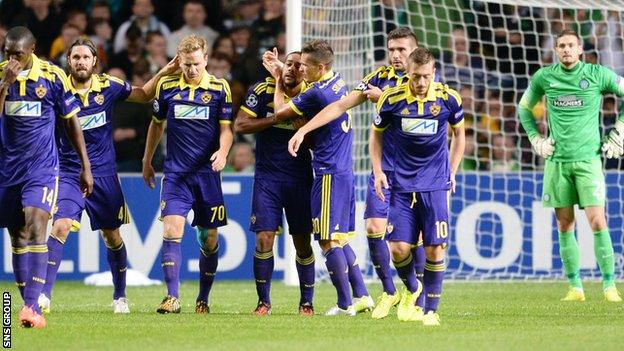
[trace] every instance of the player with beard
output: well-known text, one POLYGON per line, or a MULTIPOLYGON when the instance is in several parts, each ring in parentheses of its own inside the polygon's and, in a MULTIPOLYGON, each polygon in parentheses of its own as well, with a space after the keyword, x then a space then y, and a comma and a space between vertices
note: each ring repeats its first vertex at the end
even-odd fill
POLYGON ((67 53, 67 59, 70 67, 69 88, 79 103, 81 109, 78 116, 83 133, 94 179, 94 189, 91 197, 84 198, 79 187, 80 164, 77 154, 73 149, 66 134, 62 132, 58 133, 57 141, 60 161, 60 179, 56 213, 53 218, 53 230, 47 241, 49 253, 46 282, 39 299, 39 304, 44 313, 49 313, 53 286, 61 263, 63 247, 70 231, 79 231, 82 211, 86 210, 90 220, 92 230, 100 230, 107 249, 107 259, 110 266, 114 284, 113 303, 114 313, 130 313, 125 292, 127 261, 126 249, 120 234, 120 226, 129 222, 129 216, 117 174, 112 134, 113 107, 118 100, 145 103, 152 99, 155 93, 156 82, 163 76, 175 72, 178 68, 178 60, 175 58, 142 87, 133 87, 129 83, 106 74, 93 74, 97 64, 96 48, 90 40, 81 38, 75 41, 67 53))

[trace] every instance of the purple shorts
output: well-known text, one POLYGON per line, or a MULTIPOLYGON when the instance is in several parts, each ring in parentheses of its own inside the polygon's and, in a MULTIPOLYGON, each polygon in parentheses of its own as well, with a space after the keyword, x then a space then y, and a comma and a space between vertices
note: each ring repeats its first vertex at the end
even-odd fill
POLYGON ((163 175, 161 193, 161 217, 172 215, 178 215, 186 218, 191 208, 194 212, 194 218, 191 226, 199 226, 203 228, 215 228, 227 225, 227 219, 222 192, 220 173, 167 173, 163 175))
POLYGON ((100 177, 94 177, 94 185, 92 194, 85 199, 80 189, 79 176, 74 174, 62 174, 59 183, 59 195, 57 203, 58 210, 54 215, 54 221, 65 218, 74 220, 74 228, 79 229, 83 210, 86 210, 90 220, 92 230, 111 229, 119 228, 123 224, 129 223, 129 215, 118 177, 116 175, 100 177))
POLYGON ((312 231, 312 226, 310 218, 310 200, 311 182, 306 180, 296 181, 281 181, 266 179, 259 179, 254 179, 252 202, 252 210, 250 230, 254 232, 267 231, 278 231, 283 222, 283 211, 285 211, 289 227, 290 234, 301 235, 309 235, 312 231))
POLYGON ((326 174, 315 177, 312 187, 311 196, 311 203, 313 232, 316 240, 346 240, 355 234, 355 203, 354 176, 352 172, 345 172, 338 174, 326 174))
POLYGON ((27 207, 36 207, 52 214, 56 204, 58 185, 58 177, 53 174, 49 175, 40 175, 19 184, 7 186, 0 186, 0 228, 20 228, 25 225, 25 221, 23 209, 27 207))
POLYGON ((390 196, 392 185, 392 179, 393 175, 391 171, 384 171, 385 172, 389 187, 390 188, 386 189, 382 187, 382 191, 386 200, 385 202, 380 200, 375 192, 374 183, 374 175, 370 173, 367 189, 365 202, 364 219, 373 218, 381 218, 386 219, 388 215, 389 203, 390 196))
POLYGON ((386 239, 390 241, 397 241, 406 242, 415 245, 418 243, 418 235, 422 230, 424 246, 436 246, 441 245, 445 247, 448 241, 449 229, 448 221, 449 217, 448 203, 449 199, 449 191, 445 190, 439 190, 435 191, 414 193, 391 193, 387 230, 386 231, 386 239))

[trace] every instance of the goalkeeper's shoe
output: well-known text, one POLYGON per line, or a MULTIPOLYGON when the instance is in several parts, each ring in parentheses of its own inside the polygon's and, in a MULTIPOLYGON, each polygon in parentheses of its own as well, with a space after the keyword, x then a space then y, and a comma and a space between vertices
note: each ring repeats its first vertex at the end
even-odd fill
POLYGON ((27 328, 31 328, 42 329, 46 327, 46 321, 43 315, 38 313, 29 306, 24 305, 20 311, 19 316, 20 322, 23 327, 27 328))
POLYGON ((356 313, 358 313, 372 310, 375 306, 375 304, 373 300, 369 295, 367 295, 357 298, 353 298, 352 305, 355 310, 356 313))
POLYGON ((197 314, 206 314, 210 313, 210 309, 209 306, 206 301, 200 300, 201 301, 196 301, 195 312, 197 314))
POLYGON ((419 282, 417 291, 412 293, 404 287, 403 291, 402 296, 397 309, 397 316, 400 321, 416 321, 416 315, 418 306, 416 306, 416 300, 420 295, 422 291, 422 284, 419 282))
POLYGON ((584 292, 583 290, 578 288, 570 287, 565 297, 560 300, 563 301, 576 301, 580 302, 585 301, 585 297, 584 292))
POLYGON ((113 310, 115 314, 125 314, 130 313, 129 305, 128 300, 126 297, 120 297, 120 298, 113 300, 113 310))
POLYGON ((161 314, 174 313, 180 313, 181 308, 180 304, 180 300, 178 298, 168 295, 162 300, 157 309, 157 312, 161 314))
POLYGON ((422 320, 424 326, 440 326, 440 319, 439 315, 435 312, 433 311, 429 311, 428 313, 423 315, 422 320))
POLYGON ((325 314, 325 316, 337 316, 341 315, 352 316, 356 316, 356 314, 355 310, 352 305, 350 306, 346 309, 342 309, 336 305, 329 309, 325 314))
POLYGON ((38 300, 38 304, 42 312, 46 314, 49 314, 51 309, 51 300, 44 294, 42 292, 39 296, 38 300))
POLYGON ((271 315, 271 309, 272 311, 271 305, 265 302, 263 302, 259 301, 257 306, 252 312, 253 315, 260 316, 271 315))
POLYGON ((385 292, 384 291, 377 301, 377 304, 371 315, 373 319, 380 319, 384 318, 388 315, 391 308, 399 303, 401 299, 401 294, 396 291, 394 295, 390 295, 385 292))
POLYGON ((299 315, 304 316, 314 316, 314 309, 312 304, 308 302, 305 302, 299 306, 299 315))
POLYGON ((605 301, 611 302, 615 302, 617 303, 622 302, 622 299, 619 293, 619 292, 615 286, 612 286, 605 289, 604 290, 604 297, 605 301))

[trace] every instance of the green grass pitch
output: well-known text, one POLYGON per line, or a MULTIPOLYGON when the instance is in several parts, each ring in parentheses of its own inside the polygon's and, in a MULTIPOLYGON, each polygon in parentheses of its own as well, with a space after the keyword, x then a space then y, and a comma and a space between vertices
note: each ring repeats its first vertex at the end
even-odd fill
MULTIPOLYGON (((183 308, 181 315, 157 315, 154 309, 165 293, 164 286, 127 289, 132 311, 131 315, 113 315, 111 307, 111 288, 88 287, 76 282, 59 282, 55 288, 52 312, 48 317, 48 326, 44 331, 19 328, 17 317, 21 302, 14 284, 1 282, 2 290, 12 293, 13 348, 24 350, 179 350, 202 349, 229 350, 358 350, 536 350, 624 350, 624 305, 603 302, 599 283, 586 284, 587 301, 583 303, 559 303, 566 290, 566 283, 521 283, 450 282, 445 284, 440 314, 443 326, 436 328, 425 328, 419 323, 398 322, 395 313, 383 320, 372 320, 369 312, 355 317, 325 317, 320 315, 310 318, 297 316, 298 289, 275 282, 272 289, 273 315, 266 317, 256 317, 249 314, 257 302, 253 281, 237 282, 216 281, 211 296, 211 315, 194 315, 194 302, 197 290, 197 282, 182 283, 181 294, 183 308)), ((335 292, 330 284, 318 284, 315 296, 315 309, 319 315, 335 302, 335 292)), ((381 292, 379 284, 368 286, 375 297, 381 292)))

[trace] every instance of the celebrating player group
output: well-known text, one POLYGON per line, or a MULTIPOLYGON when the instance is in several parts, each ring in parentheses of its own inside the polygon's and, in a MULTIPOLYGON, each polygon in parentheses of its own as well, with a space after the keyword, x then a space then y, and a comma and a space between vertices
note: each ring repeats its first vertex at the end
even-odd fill
MULTIPOLYGON (((236 133, 256 135, 256 162, 249 229, 256 233, 253 268, 258 299, 253 315, 271 315, 270 287, 274 264, 273 246, 285 212, 295 248, 300 288, 299 315, 314 316, 315 259, 310 238, 317 240, 338 298, 324 314, 353 316, 368 310, 374 320, 387 317, 395 305, 398 320, 440 326, 439 307, 446 264, 445 255, 450 233, 449 197, 455 190, 455 177, 464 151, 465 137, 464 116, 460 94, 447 86, 436 72, 436 60, 408 28, 398 28, 387 33, 388 64, 365 76, 351 92, 338 72, 333 72, 334 51, 327 40, 311 40, 280 62, 276 49, 263 54, 263 64, 272 76, 251 86, 236 117, 232 119, 232 98, 228 82, 207 73, 208 48, 204 39, 192 35, 179 42, 177 56, 141 88, 94 70, 97 64, 96 49, 89 39, 78 39, 68 50, 69 75, 33 54, 37 40, 25 26, 8 30, 5 46, 7 61, 0 63, 0 228, 7 228, 12 242, 14 278, 24 301, 19 317, 24 327, 44 328, 52 306, 52 290, 68 234, 79 227, 82 211, 86 209, 92 228, 102 233, 113 278, 113 313, 130 313, 125 291, 127 256, 119 227, 130 220, 116 171, 112 135, 113 104, 117 101, 154 102, 143 159, 143 177, 148 187, 156 187, 152 158, 166 129, 166 156, 160 196, 161 219, 163 223, 161 261, 168 292, 156 309, 157 313, 180 313, 181 246, 187 214, 192 208, 199 247, 199 288, 194 311, 199 314, 210 313, 209 296, 218 266, 218 228, 228 223, 219 177, 236 133), (368 291, 349 241, 355 234, 355 182, 352 157, 353 137, 351 108, 369 101, 375 105, 375 114, 370 116, 369 152, 372 164, 364 216, 371 258, 384 289, 375 302, 368 291), (393 283, 390 260, 404 285, 399 291, 393 283), (46 240, 46 224, 51 217, 54 228, 46 240)), ((601 149, 608 158, 624 156, 624 114, 601 143, 598 120, 601 94, 611 92, 624 97, 624 79, 603 66, 581 62, 582 46, 577 33, 567 30, 558 35, 554 46, 560 63, 537 70, 519 105, 520 120, 537 154, 546 159, 543 195, 544 206, 556 208, 561 257, 571 286, 563 301, 585 301, 580 275, 580 252, 574 234, 574 204, 584 209, 595 235, 595 252, 602 275, 605 300, 621 302, 614 280, 614 255, 605 215, 605 182, 600 159, 601 149), (549 113, 549 136, 539 134, 531 110, 545 94, 549 113)))

